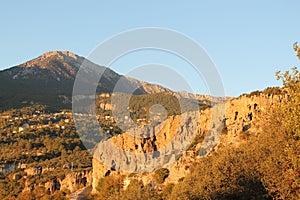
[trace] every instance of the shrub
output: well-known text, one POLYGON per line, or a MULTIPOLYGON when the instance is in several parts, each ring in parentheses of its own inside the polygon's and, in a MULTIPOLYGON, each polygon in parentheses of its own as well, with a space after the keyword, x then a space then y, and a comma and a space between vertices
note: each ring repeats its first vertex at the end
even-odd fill
POLYGON ((120 196, 120 193, 123 188, 123 182, 122 177, 110 176, 106 176, 108 177, 102 178, 100 179, 96 188, 97 192, 97 197, 101 199, 105 199, 109 200, 112 199, 116 199, 116 197, 120 196))
POLYGON ((154 173, 154 177, 157 183, 162 184, 169 175, 169 170, 166 168, 159 168, 161 169, 157 169, 154 173))

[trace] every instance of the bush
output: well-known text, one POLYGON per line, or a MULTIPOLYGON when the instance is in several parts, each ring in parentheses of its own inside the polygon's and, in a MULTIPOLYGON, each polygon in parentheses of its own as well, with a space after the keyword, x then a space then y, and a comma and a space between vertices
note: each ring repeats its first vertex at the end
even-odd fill
POLYGON ((108 177, 102 178, 100 179, 96 188, 97 192, 97 198, 101 199, 105 199, 109 200, 111 199, 115 199, 121 195, 121 191, 123 188, 123 182, 122 177, 110 176, 106 176, 108 177))
POLYGON ((157 169, 154 173, 154 177, 157 183, 162 184, 169 175, 169 170, 166 168, 159 168, 161 169, 157 169))

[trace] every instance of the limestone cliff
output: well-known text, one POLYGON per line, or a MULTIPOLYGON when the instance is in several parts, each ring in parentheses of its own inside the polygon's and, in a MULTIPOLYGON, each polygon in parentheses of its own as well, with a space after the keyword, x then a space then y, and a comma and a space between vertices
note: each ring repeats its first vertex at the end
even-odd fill
MULTIPOLYGON (((71 192, 71 193, 76 191, 80 189, 81 188, 88 186, 92 184, 92 172, 89 170, 84 170, 80 171, 75 171, 67 172, 65 176, 60 178, 56 177, 43 183, 43 184, 38 185, 34 183, 31 183, 27 181, 25 182, 25 186, 23 190, 24 191, 32 191, 37 187, 42 187, 51 194, 56 191, 58 190, 62 190, 71 192)), ((26 171, 26 175, 28 176, 33 175, 37 175, 37 171, 33 168, 28 168, 30 169, 26 171)), ((39 169, 39 173, 43 173, 43 169, 39 169)))
MULTIPOLYGON (((287 100, 287 96, 283 96, 259 94, 259 95, 248 96, 246 95, 226 101, 225 106, 226 110, 224 119, 223 120, 224 125, 219 138, 214 149, 218 149, 218 144, 221 143, 224 145, 231 144, 238 146, 239 143, 243 141, 243 137, 247 134, 256 134, 257 131, 260 130, 260 126, 262 122, 262 114, 268 111, 272 106, 277 105, 283 104, 287 100)), ((202 141, 195 146, 184 153, 184 155, 177 160, 168 167, 170 171, 170 175, 165 181, 175 183, 181 178, 186 176, 189 172, 189 168, 193 163, 201 161, 201 151, 209 150, 202 141)), ((207 135, 211 129, 210 126, 211 115, 212 109, 208 109, 201 112, 200 119, 199 133, 207 135)))
POLYGON ((143 166, 143 162, 148 163, 147 153, 152 152, 159 151, 171 143, 173 148, 169 149, 172 153, 168 155, 175 155, 173 151, 178 143, 173 143, 174 139, 181 134, 181 143, 185 138, 190 143, 189 136, 203 135, 204 139, 193 148, 185 149, 182 156, 170 165, 164 166, 170 170, 170 175, 165 182, 177 182, 179 178, 183 177, 189 172, 189 168, 192 163, 198 162, 201 157, 206 155, 212 150, 217 147, 217 144, 221 142, 225 144, 234 143, 238 144, 240 140, 239 136, 246 132, 250 133, 255 133, 259 128, 261 114, 276 104, 284 103, 286 96, 277 96, 261 94, 250 96, 244 95, 238 98, 232 99, 216 105, 212 108, 201 111, 198 114, 194 113, 183 114, 180 116, 171 116, 161 125, 156 127, 161 131, 154 132, 157 133, 151 137, 136 137, 139 134, 149 133, 149 130, 142 129, 138 130, 133 130, 130 134, 126 133, 115 136, 104 142, 115 145, 115 148, 122 150, 122 153, 118 152, 120 154, 112 155, 115 153, 109 148, 103 148, 109 146, 104 146, 98 145, 95 151, 93 162, 93 189, 96 186, 99 179, 105 176, 118 173, 118 164, 111 161, 103 165, 103 160, 108 159, 105 155, 118 156, 125 158, 124 160, 120 160, 117 162, 136 162, 136 166, 132 172, 139 172, 143 166), (136 155, 140 154, 144 155, 144 159, 128 160, 128 156, 123 157, 124 152, 129 152, 136 155))

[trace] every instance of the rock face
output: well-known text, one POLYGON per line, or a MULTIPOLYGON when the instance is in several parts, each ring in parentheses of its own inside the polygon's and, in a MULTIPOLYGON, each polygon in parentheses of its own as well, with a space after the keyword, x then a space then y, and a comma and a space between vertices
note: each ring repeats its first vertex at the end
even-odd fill
MULTIPOLYGON (((44 183, 44 187, 46 191, 50 194, 58 190, 67 190, 71 192, 72 193, 80 189, 81 188, 86 187, 92 185, 92 172, 89 170, 82 170, 84 171, 76 172, 76 171, 68 173, 64 178, 56 178, 48 181, 44 183)), ((25 182, 25 186, 23 191, 33 191, 37 185, 32 184, 34 185, 27 183, 29 182, 25 182)), ((36 175, 36 172, 33 172, 34 175, 36 175)), ((33 168, 31 169, 30 167, 30 172, 31 172, 33 168)))
MULTIPOLYGON (((233 99, 226 101, 225 106, 226 110, 224 119, 223 120, 223 125, 222 130, 219 130, 221 133, 215 143, 216 145, 211 147, 218 149, 218 144, 221 143, 224 145, 231 144, 237 145, 244 140, 241 139, 246 133, 251 134, 256 134, 256 132, 260 130, 260 126, 262 117, 262 113, 264 113, 273 106, 283 104, 287 100, 287 96, 277 96, 260 94, 249 97, 245 95, 238 98, 233 99)), ((189 168, 193 163, 201 161, 201 157, 212 150, 212 149, 203 142, 202 143, 198 143, 195 147, 185 152, 182 157, 177 160, 168 167, 170 171, 170 175, 166 180, 166 182, 176 183, 181 178, 186 176, 189 172, 189 168)), ((204 141, 209 138, 208 136, 210 131, 214 129, 211 126, 211 109, 207 109, 202 111, 200 117, 200 133, 206 135, 204 141)))
POLYGON ((24 170, 27 175, 30 176, 39 175, 43 173, 44 171, 42 167, 30 167, 32 168, 28 168, 24 170))
POLYGON ((80 187, 85 187, 92 184, 92 172, 90 171, 83 171, 81 172, 74 172, 67 175, 66 176, 63 180, 60 181, 61 188, 62 190, 65 189, 69 190, 71 192, 77 191, 80 187))
POLYGON ((27 164, 16 162, 11 161, 8 161, 0 163, 0 177, 5 177, 5 175, 13 172, 17 170, 18 169, 25 169, 27 168, 27 164))
POLYGON ((94 157, 98 158, 99 162, 104 162, 107 166, 114 170, 132 172, 140 172, 151 171, 161 165, 161 167, 173 159, 188 147, 188 142, 193 139, 196 133, 195 131, 199 122, 196 120, 198 113, 194 112, 195 113, 185 113, 179 116, 170 117, 162 123, 151 126, 136 127, 129 130, 126 133, 114 136, 108 140, 100 142, 94 152, 94 157))
POLYGON ((58 190, 60 190, 61 186, 60 182, 59 181, 55 179, 56 180, 51 180, 45 183, 44 187, 46 188, 44 189, 50 193, 52 193, 58 190))
MULTIPOLYGON (((189 167, 211 151, 217 147, 217 144, 221 142, 225 144, 233 143, 237 143, 241 140, 239 136, 246 132, 253 134, 259 129, 259 125, 261 121, 261 114, 273 106, 284 103, 287 97, 283 96, 276 96, 261 94, 249 97, 245 95, 216 105, 213 108, 204 110, 197 114, 196 113, 178 116, 173 116, 168 118, 156 133, 155 136, 144 138, 137 137, 137 135, 127 134, 126 133, 112 137, 108 141, 100 142, 95 151, 93 162, 93 188, 95 188, 100 178, 113 174, 119 173, 118 170, 122 171, 118 162, 128 163, 132 162, 137 164, 132 172, 140 172, 142 164, 148 165, 147 153, 158 151, 171 144, 172 148, 168 149, 172 153, 168 155, 175 155, 174 148, 180 143, 174 143, 174 139, 180 135, 179 140, 181 142, 185 141, 191 143, 189 136, 202 135, 205 137, 202 143, 198 143, 195 148, 186 151, 182 151, 182 156, 174 162, 166 167, 170 170, 170 174, 165 182, 177 182, 179 178, 186 176, 189 172, 189 167), (123 150, 115 152, 111 150, 112 146, 108 146, 108 143, 115 145, 115 149, 123 150), (130 153, 137 155, 141 154, 145 157, 138 157, 130 158, 130 153), (120 156, 122 159, 112 162, 111 158, 120 156), (106 162, 107 159, 111 162, 106 162)), ((138 132, 135 129, 134 134, 145 134, 145 130, 138 132)))
POLYGON ((100 178, 121 172, 130 173, 150 172, 155 169, 163 167, 174 161, 178 157, 187 149, 191 141, 197 133, 197 127, 199 124, 199 112, 194 112, 192 113, 185 113, 179 116, 172 116, 168 118, 162 123, 155 126, 135 128, 134 130, 130 130, 126 133, 112 137, 108 140, 100 142, 94 152, 93 167, 93 188, 95 188, 100 178))
POLYGON ((12 162, 3 162, 5 163, 0 163, 0 175, 3 175, 4 176, 9 173, 13 172, 19 168, 21 168, 21 164, 20 163, 12 162))
POLYGON ((233 99, 226 103, 226 121, 227 137, 228 141, 234 142, 239 134, 247 131, 252 132, 259 130, 259 126, 261 122, 262 113, 264 113, 269 110, 273 106, 283 104, 287 101, 287 96, 277 96, 261 94, 260 95, 256 95, 249 97, 244 95, 237 99, 233 99))

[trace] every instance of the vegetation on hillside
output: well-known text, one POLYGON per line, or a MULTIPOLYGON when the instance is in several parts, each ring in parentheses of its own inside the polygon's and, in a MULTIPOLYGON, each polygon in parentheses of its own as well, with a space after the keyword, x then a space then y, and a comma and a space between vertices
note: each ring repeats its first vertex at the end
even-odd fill
MULTIPOLYGON (((0 118, 0 163, 4 172, 1 174, 0 187, 0 199, 8 197, 14 198, 24 194, 24 189, 35 188, 31 191, 25 191, 27 195, 37 198, 36 190, 40 192, 40 196, 47 195, 47 188, 40 186, 50 181, 63 180, 67 174, 77 171, 91 170, 91 162, 92 156, 90 151, 99 141, 99 137, 88 137, 91 135, 82 135, 80 138, 76 131, 73 116, 71 110, 63 110, 55 111, 51 108, 41 105, 33 105, 31 106, 10 110, 1 113, 0 118), (33 170, 30 175, 27 172, 29 168, 33 170)), ((181 111, 178 99, 174 95, 167 93, 161 93, 159 94, 133 95, 130 100, 129 110, 130 116, 137 124, 148 124, 150 119, 149 114, 150 107, 156 104, 160 104, 164 106, 168 115, 180 114, 181 111)), ((99 120, 99 125, 86 122, 82 128, 85 132, 98 133, 100 126, 108 137, 124 132, 117 125, 113 116, 111 104, 111 95, 104 94, 105 98, 100 97, 101 93, 96 100, 97 116, 99 120)), ((199 101, 190 102, 186 99, 183 99, 183 109, 193 109, 203 105, 199 101)), ((47 198, 55 193, 64 196, 69 192, 61 190, 62 194, 58 191, 51 191, 47 198)), ((120 93, 117 99, 125 95, 120 93)))
POLYGON ((48 194, 44 184, 52 180, 63 179, 70 173, 77 171, 87 170, 91 170, 91 161, 92 157, 89 151, 83 145, 77 134, 72 120, 70 111, 63 111, 55 113, 48 112, 44 106, 36 105, 35 106, 25 107, 21 109, 16 109, 5 112, 0 115, 0 162, 2 171, 6 170, 5 174, 1 173, 0 182, 0 199, 10 198, 27 199, 46 198, 52 199, 60 196, 64 196, 69 192, 65 191, 54 191, 48 194), (25 194, 21 193, 24 189, 29 189, 25 194), (35 188, 32 191, 28 188, 35 188))
POLYGON ((119 177, 115 176, 110 176, 100 179, 97 189, 97 193, 90 196, 91 199, 96 200, 100 200, 105 199, 109 200, 122 199, 127 200, 138 199, 143 200, 141 199, 154 200, 161 199, 161 195, 156 192, 154 188, 150 186, 146 186, 140 181, 136 179, 133 179, 128 186, 124 190, 123 183, 124 177, 120 176, 119 177))
MULTIPOLYGON (((230 145, 226 146, 220 144, 217 151, 212 152, 209 156, 202 158, 200 162, 191 166, 191 173, 176 184, 168 184, 159 186, 145 186, 137 180, 132 182, 134 186, 119 190, 117 196, 109 195, 110 198, 122 197, 130 193, 132 198, 137 199, 144 199, 149 197, 149 190, 156 199, 264 199, 300 199, 300 159, 299 157, 300 147, 300 73, 296 67, 291 70, 283 73, 279 72, 276 73, 277 78, 283 82, 283 88, 268 88, 262 92, 255 92, 251 95, 263 94, 272 95, 287 95, 288 101, 263 112, 262 127, 256 134, 249 134, 243 138, 243 142, 238 147, 230 145)), ((299 52, 299 48, 294 46, 300 60, 299 52)), ((103 196, 100 192, 97 196, 100 200, 103 196)))

